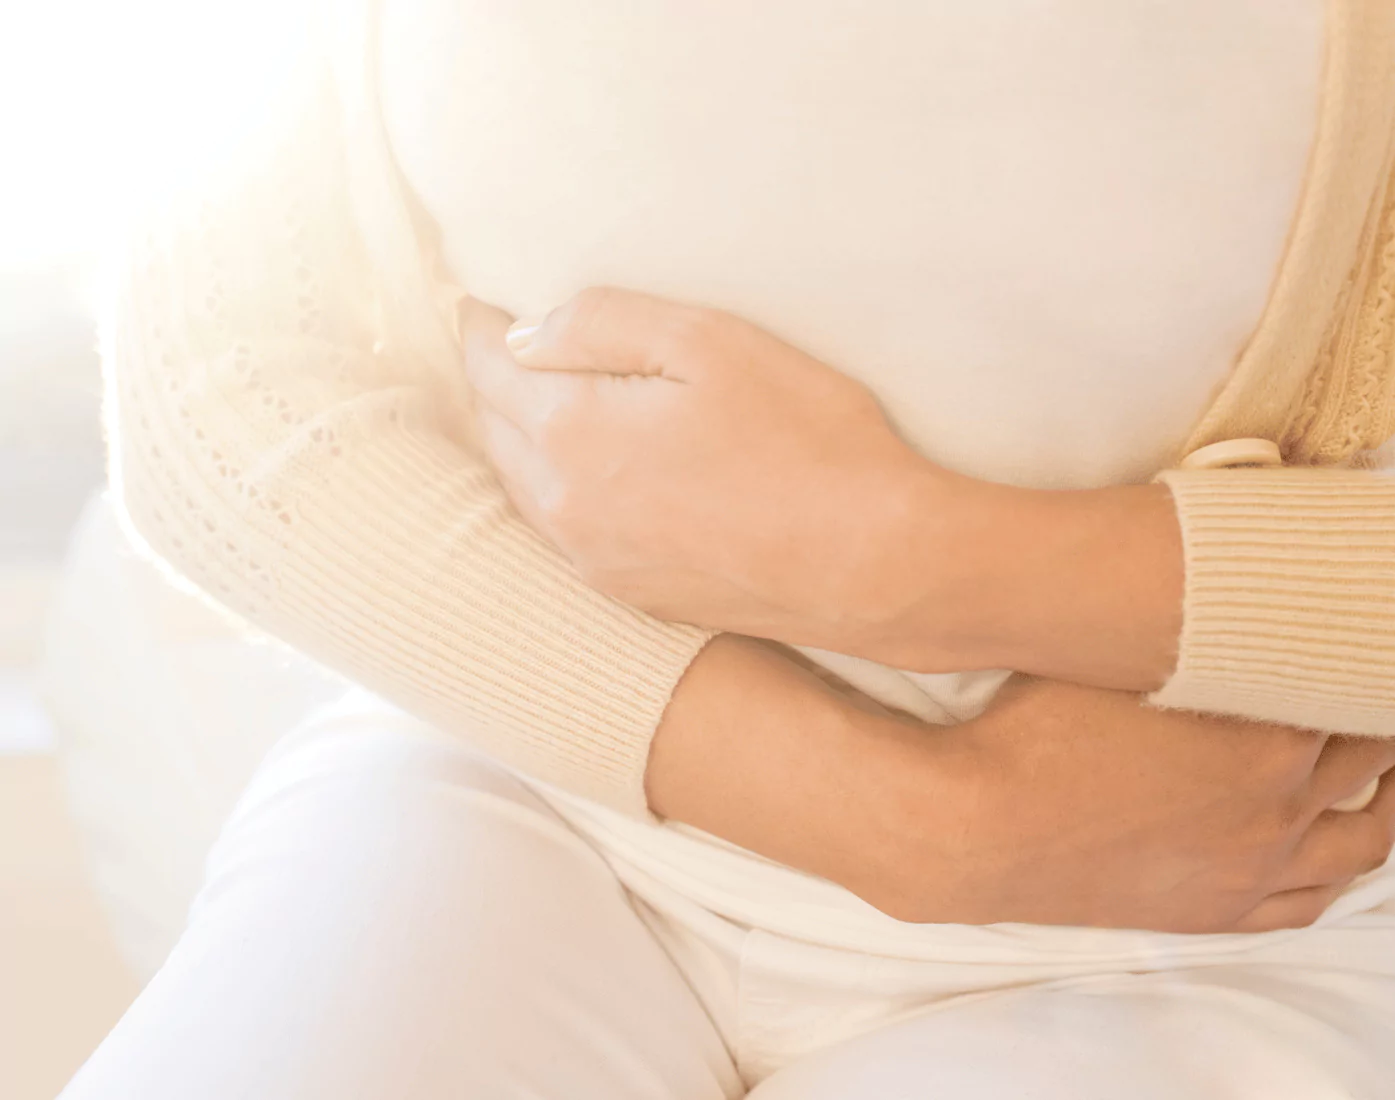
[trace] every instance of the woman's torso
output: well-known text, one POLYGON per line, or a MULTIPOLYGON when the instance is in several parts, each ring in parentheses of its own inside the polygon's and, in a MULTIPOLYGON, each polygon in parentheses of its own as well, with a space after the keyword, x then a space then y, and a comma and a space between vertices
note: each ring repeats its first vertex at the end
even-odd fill
MULTIPOLYGON (((447 267, 465 290, 521 316, 537 316, 588 284, 617 284, 738 312, 869 385, 908 439, 929 458, 977 477, 1044 487, 1084 487, 1145 479, 1174 456, 1260 316, 1298 198, 1317 109, 1322 28, 1319 0, 1185 0, 1165 5, 1096 0, 1062 6, 1015 0, 933 5, 845 0, 635 4, 618 0, 386 0, 381 39, 381 94, 389 138, 407 181, 439 225, 447 267)), ((1156 951, 1157 937, 1051 929, 909 929, 835 887, 681 827, 653 827, 552 792, 558 810, 618 862, 632 888, 677 892, 734 921, 864 949, 978 958, 1030 949, 1115 955, 1156 951)), ((920 694, 948 720, 984 704, 1003 677, 915 677, 909 689, 893 670, 837 668, 865 690, 920 694)))
POLYGON ((1146 478, 1171 459, 1258 319, 1296 206, 1316 114, 1321 46, 1320 0, 1190 0, 1164 5, 1095 0, 1061 6, 1018 0, 926 5, 890 0, 763 0, 761 4, 535 0, 387 0, 382 31, 382 98, 391 143, 408 181, 440 225, 448 266, 467 291, 520 315, 537 315, 589 283, 619 284, 736 311, 869 384, 910 440, 930 458, 978 477, 1041 486, 1079 487, 1146 478))

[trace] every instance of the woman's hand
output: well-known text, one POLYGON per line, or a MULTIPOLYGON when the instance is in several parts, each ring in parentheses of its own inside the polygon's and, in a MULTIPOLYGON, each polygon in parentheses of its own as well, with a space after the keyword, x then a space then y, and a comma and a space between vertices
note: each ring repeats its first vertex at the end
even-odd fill
POLYGON ((653 744, 645 783, 655 812, 839 884, 893 917, 909 922, 982 924, 1012 922, 1149 929, 1176 932, 1252 932, 1310 924, 1353 878, 1385 862, 1395 835, 1395 781, 1387 781, 1363 812, 1332 810, 1395 765, 1395 742, 1318 735, 1289 728, 1148 708, 1130 694, 1022 678, 1011 681, 985 715, 957 727, 929 727, 891 717, 865 701, 838 695, 771 645, 721 634, 699 656, 679 685, 653 744))
POLYGON ((531 331, 514 330, 507 349, 499 339, 508 317, 479 302, 466 303, 462 317, 466 368, 480 400, 480 436, 513 502, 532 526, 563 551, 592 586, 657 616, 784 641, 865 653, 864 638, 878 629, 874 586, 887 578, 888 533, 911 503, 942 487, 946 496, 969 481, 928 465, 899 438, 866 388, 737 317, 620 290, 584 290, 531 331))
POLYGON ((863 896, 903 920, 984 924, 1004 921, 1153 929, 1176 932, 1254 932, 1307 925, 1316 919, 1353 879, 1384 864, 1395 841, 1395 781, 1385 781, 1372 800, 1361 799, 1374 780, 1395 766, 1395 745, 1387 741, 1327 736, 1285 727, 1149 708, 1127 693, 1021 678, 1011 681, 984 715, 960 726, 922 733, 923 743, 906 747, 910 759, 925 751, 942 759, 940 774, 951 778, 932 793, 949 801, 933 810, 910 770, 892 768, 884 795, 886 847, 863 896), (1333 806, 1354 798, 1364 809, 1341 812, 1333 806))
POLYGON ((1182 578, 1180 537, 1171 498, 1163 486, 1130 486, 1085 492, 1037 492, 965 478, 926 461, 898 438, 867 389, 737 317, 620 290, 592 289, 563 304, 511 351, 503 338, 511 318, 484 303, 467 301, 461 316, 466 368, 479 396, 480 436, 515 506, 535 529, 560 549, 593 587, 660 617, 859 656, 922 672, 1004 667, 1094 685, 1141 691, 1161 685, 1173 666, 1180 627, 1182 578))

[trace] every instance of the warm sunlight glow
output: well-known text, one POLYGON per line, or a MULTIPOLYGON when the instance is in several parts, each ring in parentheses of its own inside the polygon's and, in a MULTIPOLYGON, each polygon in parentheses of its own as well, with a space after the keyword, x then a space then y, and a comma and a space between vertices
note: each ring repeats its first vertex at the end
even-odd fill
POLYGON ((0 5, 0 270, 20 270, 90 253, 117 219, 196 170, 222 144, 235 139, 273 93, 302 37, 307 4, 296 0, 244 0, 216 4, 206 0, 21 0, 0 5))

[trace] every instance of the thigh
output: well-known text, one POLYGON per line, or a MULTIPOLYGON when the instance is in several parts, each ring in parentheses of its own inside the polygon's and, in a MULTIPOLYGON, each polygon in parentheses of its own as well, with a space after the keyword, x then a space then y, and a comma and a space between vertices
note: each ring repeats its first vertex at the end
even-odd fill
POLYGON ((750 1100, 923 1100, 1118 1100, 1383 1100, 1395 1071, 1395 985, 1389 978, 1357 974, 1290 974, 1268 967, 1228 967, 1205 971, 1128 975, 1080 988, 1039 988, 986 997, 912 1018, 825 1049, 780 1070, 750 1092, 750 1100))
POLYGON ((210 857, 206 879, 182 938, 161 970, 64 1094, 67 1100, 226 1100, 254 1095, 260 1100, 368 1100, 511 1096, 720 1100, 742 1093, 729 1058, 703 1007, 638 917, 605 863, 517 780, 412 720, 381 708, 360 714, 341 709, 291 736, 256 776, 210 857))

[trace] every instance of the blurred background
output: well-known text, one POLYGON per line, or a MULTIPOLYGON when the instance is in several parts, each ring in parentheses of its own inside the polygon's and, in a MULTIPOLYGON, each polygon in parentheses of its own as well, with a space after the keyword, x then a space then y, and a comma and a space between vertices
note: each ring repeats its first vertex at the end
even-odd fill
MULTIPOLYGON (((171 852, 154 852, 145 868, 114 844, 117 833, 100 815, 139 793, 91 750, 99 738, 91 716, 113 711, 112 687, 130 678, 115 658, 138 650, 130 591, 162 583, 122 542, 101 495, 104 478, 96 324, 102 304, 102 277, 124 228, 197 172, 266 106, 274 107, 277 75, 291 63, 301 26, 286 0, 213 4, 205 0, 17 0, 0 4, 0 517, 0 1099, 52 1098, 129 1002, 169 934, 140 925, 132 884, 141 876, 163 889, 161 913, 175 914, 187 900, 189 867, 170 872, 171 852)), ((217 827, 222 794, 191 827, 195 836, 217 827)), ((125 838, 171 824, 124 815, 125 838)), ((178 722, 153 708, 133 714, 131 726, 178 722)), ((159 761, 132 773, 163 775, 159 761)), ((206 622, 205 609, 195 609, 186 621, 206 622)), ((172 668, 144 661, 168 679, 172 668)))

